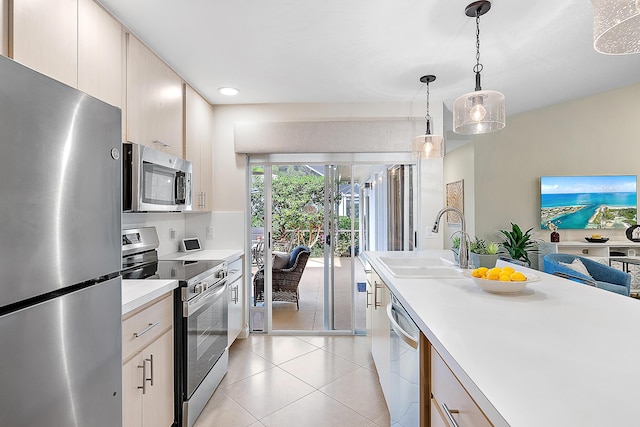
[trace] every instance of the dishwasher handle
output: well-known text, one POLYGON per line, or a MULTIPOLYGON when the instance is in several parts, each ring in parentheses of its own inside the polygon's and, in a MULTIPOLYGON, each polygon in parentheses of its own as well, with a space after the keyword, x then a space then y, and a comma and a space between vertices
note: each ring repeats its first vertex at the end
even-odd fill
POLYGON ((389 302, 387 306, 387 315, 391 324, 392 328, 397 332, 399 337, 407 344, 413 348, 418 350, 419 342, 417 339, 413 337, 400 326, 396 320, 393 314, 395 310, 393 302, 389 302))

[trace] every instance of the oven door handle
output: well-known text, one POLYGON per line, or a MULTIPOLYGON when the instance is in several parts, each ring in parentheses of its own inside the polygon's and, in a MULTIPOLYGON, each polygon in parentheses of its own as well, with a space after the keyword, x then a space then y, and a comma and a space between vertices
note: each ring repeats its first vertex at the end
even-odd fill
POLYGON ((183 317, 188 317, 192 314, 196 312, 204 306, 209 303, 209 299, 213 298, 217 299, 218 296, 223 296, 227 289, 226 279, 220 287, 216 286, 217 290, 213 291, 208 291, 202 294, 197 297, 192 301, 188 301, 183 303, 183 317))

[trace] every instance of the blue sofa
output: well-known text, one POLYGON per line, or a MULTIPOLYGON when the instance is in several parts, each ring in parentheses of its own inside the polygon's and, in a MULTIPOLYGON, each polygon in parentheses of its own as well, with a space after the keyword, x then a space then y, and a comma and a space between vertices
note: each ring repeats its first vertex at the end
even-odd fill
POLYGON ((631 275, 627 273, 585 257, 581 257, 576 255, 558 253, 556 254, 549 254, 544 256, 544 272, 557 275, 572 280, 600 288, 612 292, 627 296, 630 294, 631 275), (576 258, 580 259, 591 276, 589 277, 559 263, 572 263, 576 258))

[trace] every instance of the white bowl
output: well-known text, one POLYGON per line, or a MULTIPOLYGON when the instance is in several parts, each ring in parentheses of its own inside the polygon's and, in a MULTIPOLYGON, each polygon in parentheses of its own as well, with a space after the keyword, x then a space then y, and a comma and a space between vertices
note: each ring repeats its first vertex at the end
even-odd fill
POLYGON ((539 276, 532 274, 526 275, 527 280, 523 281, 518 281, 506 282, 502 281, 477 278, 471 275, 471 270, 465 270, 463 273, 464 276, 471 279, 483 290, 490 293, 498 293, 502 294, 517 293, 521 291, 530 283, 541 280, 539 276))

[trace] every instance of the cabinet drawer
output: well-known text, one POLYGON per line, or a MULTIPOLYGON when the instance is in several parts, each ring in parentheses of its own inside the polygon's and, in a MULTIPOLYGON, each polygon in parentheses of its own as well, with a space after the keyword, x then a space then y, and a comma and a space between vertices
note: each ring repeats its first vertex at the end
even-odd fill
POLYGON ((239 258, 229 263, 228 264, 228 276, 227 280, 230 284, 242 277, 243 273, 243 265, 242 258, 239 258))
POLYGON ((431 352, 431 388, 432 396, 435 402, 431 402, 439 409, 439 413, 432 410, 432 416, 446 418, 444 404, 453 413, 452 416, 460 426, 493 426, 449 368, 445 363, 437 352, 432 347, 431 352))
POLYGON ((126 360, 128 357, 147 345, 158 337, 173 325, 173 302, 172 291, 165 296, 151 302, 143 306, 124 318, 122 326, 122 333, 123 337, 122 348, 123 360, 126 360))

